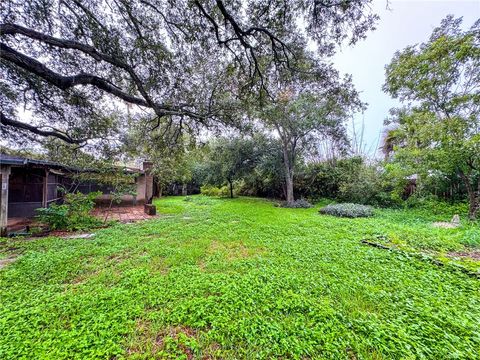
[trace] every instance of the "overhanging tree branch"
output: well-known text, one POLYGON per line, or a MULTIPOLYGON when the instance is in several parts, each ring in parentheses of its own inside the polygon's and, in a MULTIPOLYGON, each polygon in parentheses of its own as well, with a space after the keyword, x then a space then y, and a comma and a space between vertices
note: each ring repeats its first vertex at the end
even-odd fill
POLYGON ((26 130, 35 134, 47 137, 55 137, 64 141, 70 144, 80 144, 86 141, 86 139, 77 139, 73 138, 66 134, 58 130, 54 129, 50 131, 46 130, 41 130, 43 129, 19 121, 8 118, 4 113, 0 111, 0 123, 5 126, 11 126, 15 128, 20 129, 26 130))
POLYGON ((29 72, 34 74, 40 77, 49 83, 63 90, 66 90, 78 85, 92 85, 125 101, 134 104, 147 107, 150 107, 148 103, 143 99, 128 94, 106 80, 95 75, 82 73, 70 76, 64 76, 55 72, 36 60, 11 48, 4 43, 0 43, 0 58, 10 62, 29 72))
POLYGON ((106 80, 95 75, 82 73, 69 76, 62 75, 48 68, 37 60, 34 59, 11 48, 4 43, 0 43, 0 58, 10 62, 29 72, 34 74, 51 84, 63 90, 67 90, 78 85, 90 85, 95 87, 119 98, 129 103, 153 109, 159 117, 168 116, 185 115, 203 122, 210 114, 201 114, 188 110, 186 105, 173 106, 169 105, 155 103, 149 99, 148 100, 128 94, 113 84, 106 80))
POLYGON ((234 33, 230 37, 222 38, 220 31, 220 26, 212 15, 210 15, 200 1, 196 0, 194 4, 199 9, 202 16, 205 17, 212 26, 218 44, 226 47, 229 51, 233 53, 236 61, 241 65, 242 64, 238 57, 228 44, 237 40, 244 49, 245 54, 250 64, 250 77, 258 75, 260 79, 261 87, 266 90, 264 75, 260 66, 257 48, 250 42, 249 38, 258 34, 263 34, 270 40, 274 61, 278 64, 286 64, 291 70, 290 61, 290 57, 295 58, 295 54, 286 43, 266 28, 259 26, 253 26, 244 30, 232 15, 226 8, 224 4, 221 0, 216 0, 216 5, 224 19, 225 29, 229 24, 234 33), (253 73, 251 70, 253 66, 253 73), (281 52, 279 53, 278 48, 281 52))
POLYGON ((89 56, 98 61, 104 61, 114 66, 124 70, 128 73, 134 82, 142 96, 149 105, 149 107, 155 107, 154 103, 146 91, 142 82, 135 72, 133 68, 122 60, 99 51, 95 47, 75 41, 58 38, 35 31, 16 24, 0 24, 0 35, 15 35, 19 34, 59 48, 77 50, 89 56))

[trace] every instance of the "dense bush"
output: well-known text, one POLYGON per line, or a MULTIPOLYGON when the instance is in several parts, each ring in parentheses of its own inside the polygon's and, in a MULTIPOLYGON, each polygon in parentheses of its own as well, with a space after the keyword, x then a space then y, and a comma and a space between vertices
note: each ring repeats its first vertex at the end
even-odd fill
MULTIPOLYGON (((210 196, 225 197, 230 196, 230 190, 228 186, 217 187, 209 185, 205 185, 201 186, 200 191, 202 195, 210 196)), ((234 197, 236 194, 235 189, 234 191, 234 197)))
POLYGON ((202 187, 201 185, 200 191, 202 195, 211 196, 219 196, 220 189, 217 187, 209 185, 203 185, 202 187))
POLYGON ((350 174, 355 173, 357 168, 362 162, 361 158, 354 157, 354 158, 325 161, 307 164, 297 176, 296 187, 297 194, 316 200, 323 198, 337 198, 339 189, 341 183, 349 180, 350 174))
POLYGON ((291 203, 286 202, 282 203, 282 207, 289 208, 310 208, 314 206, 307 201, 308 200, 302 199, 298 199, 291 203))
POLYGON ((359 204, 349 203, 343 203, 341 204, 334 204, 328 205, 320 209, 319 212, 322 214, 330 215, 340 217, 347 217, 351 218, 362 217, 368 217, 373 216, 373 207, 359 204))
MULTIPOLYGON (((466 200, 466 190, 457 173, 422 171, 412 166, 405 166, 395 157, 389 157, 382 161, 360 156, 340 156, 319 160, 299 157, 295 163, 294 192, 295 197, 308 199, 312 202, 327 198, 346 203, 355 203, 377 207, 403 207, 404 205, 416 207, 433 196, 438 200, 466 200)), ((281 145, 277 140, 255 138, 253 148, 251 140, 245 142, 220 143, 232 151, 232 157, 225 157, 228 172, 223 167, 223 162, 218 160, 218 143, 208 144, 207 150, 198 150, 200 154, 190 170, 192 175, 188 187, 188 194, 198 193, 202 184, 202 194, 213 196, 229 196, 228 187, 220 187, 233 178, 233 187, 237 195, 252 196, 282 199, 286 198, 285 173, 281 145)), ((179 194, 185 180, 174 184, 172 194, 179 194)))
MULTIPOLYGON (((395 187, 390 177, 390 174, 383 170, 383 164, 376 162, 371 163, 358 156, 346 158, 307 164, 297 176, 297 180, 295 186, 297 195, 316 200, 323 198, 337 199, 342 202, 350 202, 376 206, 386 206, 399 205, 400 201, 393 191, 395 187)), ((404 185, 400 183, 399 187, 403 190, 404 185)))
POLYGON ((354 174, 354 179, 353 177, 340 182, 337 198, 339 201, 343 201, 362 204, 380 206, 389 206, 396 205, 391 195, 390 189, 385 184, 382 178, 382 173, 372 165, 362 165, 354 174))
POLYGON ((99 225, 102 222, 90 214, 95 204, 94 200, 102 193, 98 192, 94 192, 87 194, 78 193, 70 193, 65 195, 63 204, 52 204, 47 208, 41 208, 36 210, 38 214, 37 217, 39 221, 48 225, 53 230, 82 230, 94 227, 99 225))

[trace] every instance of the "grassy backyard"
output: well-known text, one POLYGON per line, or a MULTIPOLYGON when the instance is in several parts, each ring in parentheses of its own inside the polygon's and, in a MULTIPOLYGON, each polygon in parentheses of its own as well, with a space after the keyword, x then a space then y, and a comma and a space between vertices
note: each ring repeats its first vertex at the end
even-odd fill
POLYGON ((480 230, 477 223, 454 229, 438 229, 431 226, 432 221, 450 219, 451 214, 408 210, 378 210, 375 217, 366 219, 344 219, 318 214, 318 209, 284 209, 262 199, 240 198, 231 200, 196 196, 164 198, 156 203, 161 215, 158 219, 134 224, 118 225, 97 231, 94 239, 11 239, 1 245, 2 257, 18 254, 18 259, 0 271, 0 358, 5 359, 210 359, 294 358, 349 359, 480 359, 480 280, 457 269, 457 264, 474 273, 480 268, 478 260, 451 260, 452 255, 480 247, 480 230), (361 244, 363 238, 397 249, 390 251, 361 244), (439 259, 447 265, 432 264, 429 258, 439 259))

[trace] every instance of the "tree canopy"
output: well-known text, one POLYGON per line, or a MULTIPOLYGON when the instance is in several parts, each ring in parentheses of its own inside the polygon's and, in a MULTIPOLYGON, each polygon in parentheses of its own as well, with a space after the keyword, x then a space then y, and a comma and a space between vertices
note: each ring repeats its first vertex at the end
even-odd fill
POLYGON ((462 20, 447 16, 427 42, 414 46, 410 46, 396 53, 392 61, 386 68, 386 80, 384 90, 407 104, 405 108, 393 110, 391 118, 386 121, 386 125, 393 125, 389 137, 394 149, 396 158, 409 165, 412 170, 427 174, 433 171, 439 171, 446 175, 453 173, 461 178, 468 193, 470 202, 470 215, 473 219, 478 212, 480 197, 480 71, 480 21, 476 22, 471 28, 465 31, 461 29, 462 20))
POLYGON ((316 42, 319 56, 332 56, 336 44, 343 41, 353 43, 364 36, 377 19, 369 7, 370 0, 330 1, 287 0, 282 2, 260 1, 212 1, 108 0, 100 2, 91 0, 35 0, 13 1, 2 3, 0 24, 1 120, 3 133, 18 140, 27 136, 53 136, 70 143, 80 144, 90 139, 111 137, 128 122, 121 116, 112 117, 112 113, 125 113, 125 103, 134 107, 148 127, 155 127, 163 124, 180 129, 196 126, 207 126, 216 122, 229 123, 234 112, 233 99, 246 91, 266 89, 266 71, 274 64, 276 68, 296 69, 296 52, 310 41, 316 42), (28 121, 18 113, 22 106, 33 114, 28 121))
POLYGON ((234 195, 234 181, 239 180, 253 171, 257 163, 257 160, 261 153, 255 143, 255 140, 251 138, 236 137, 232 139, 220 138, 210 144, 209 152, 206 164, 206 183, 217 185, 221 185, 228 183, 230 195, 232 199, 234 195))
POLYGON ((293 185, 294 170, 297 156, 308 150, 312 151, 318 142, 326 138, 331 140, 333 146, 346 150, 348 146, 348 139, 344 122, 355 112, 363 109, 364 105, 359 99, 358 94, 354 88, 349 77, 341 79, 337 71, 327 64, 315 62, 306 53, 303 66, 307 70, 298 76, 294 76, 282 74, 271 81, 271 97, 266 104, 260 106, 256 114, 262 126, 277 135, 281 144, 285 174, 287 203, 294 202, 293 185))

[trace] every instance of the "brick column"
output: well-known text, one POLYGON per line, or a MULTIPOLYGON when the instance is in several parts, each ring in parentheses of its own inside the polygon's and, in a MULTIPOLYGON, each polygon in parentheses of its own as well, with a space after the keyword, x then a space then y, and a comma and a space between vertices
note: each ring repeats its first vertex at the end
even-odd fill
POLYGON ((144 161, 143 164, 143 169, 145 173, 145 202, 146 204, 150 204, 152 203, 153 195, 153 176, 151 173, 153 167, 153 163, 149 161, 144 161))
POLYGON ((0 192, 1 190, 0 197, 0 237, 7 236, 8 207, 8 196, 9 184, 10 166, 6 165, 0 165, 1 187, 0 192))

